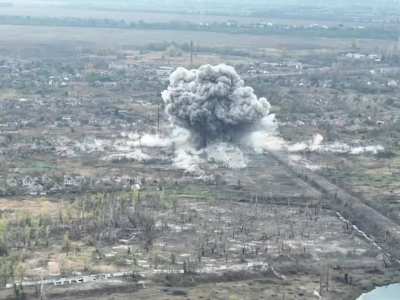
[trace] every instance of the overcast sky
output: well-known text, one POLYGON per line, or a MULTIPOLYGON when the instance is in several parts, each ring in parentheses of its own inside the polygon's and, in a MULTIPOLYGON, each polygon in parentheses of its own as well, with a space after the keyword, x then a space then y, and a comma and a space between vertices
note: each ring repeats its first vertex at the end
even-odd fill
POLYGON ((252 5, 259 5, 261 4, 267 6, 272 4, 275 5, 279 4, 282 5, 315 5, 319 6, 336 5, 347 5, 362 4, 385 5, 389 4, 394 5, 400 5, 400 0, 0 0, 0 2, 9 2, 17 4, 54 4, 52 5, 61 4, 75 4, 79 3, 102 4, 118 4, 133 5, 143 3, 158 3, 162 5, 181 5, 185 4, 190 5, 209 5, 209 6, 225 4, 239 4, 243 5, 247 4, 252 5))

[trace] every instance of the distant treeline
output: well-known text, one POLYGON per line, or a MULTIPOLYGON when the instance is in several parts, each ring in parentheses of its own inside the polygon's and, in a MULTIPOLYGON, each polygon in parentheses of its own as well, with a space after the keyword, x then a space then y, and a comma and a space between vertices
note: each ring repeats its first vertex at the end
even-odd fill
POLYGON ((128 22, 124 20, 105 19, 64 18, 42 17, 18 16, 0 16, 0 24, 7 25, 55 26, 66 27, 83 27, 106 28, 134 29, 151 30, 169 30, 198 31, 237 34, 276 35, 288 35, 308 37, 342 38, 361 39, 372 39, 397 40, 400 35, 400 27, 396 26, 384 27, 380 26, 368 27, 351 27, 340 25, 330 27, 317 25, 311 26, 275 25, 265 23, 251 24, 240 24, 235 22, 205 23, 182 22, 178 21, 164 22, 147 22, 143 21, 133 22, 128 22))

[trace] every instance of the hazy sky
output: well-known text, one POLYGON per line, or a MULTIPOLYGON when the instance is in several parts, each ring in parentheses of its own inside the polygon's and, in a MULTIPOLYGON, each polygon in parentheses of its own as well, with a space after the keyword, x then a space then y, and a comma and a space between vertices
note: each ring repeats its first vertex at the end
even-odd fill
POLYGON ((96 5, 94 4, 121 5, 141 5, 147 3, 157 3, 163 6, 185 5, 200 5, 198 6, 206 5, 211 6, 216 5, 227 4, 238 5, 236 4, 245 5, 263 5, 267 6, 272 5, 314 5, 318 6, 341 5, 367 4, 380 5, 400 5, 400 0, 0 0, 0 2, 9 2, 17 4, 50 4, 55 5, 66 4, 64 5, 73 4, 86 3, 96 5))
MULTIPOLYGON (((312 8, 322 8, 325 15, 328 14, 334 15, 338 13, 337 9, 350 12, 360 13, 360 7, 363 8, 363 12, 379 12, 379 14, 400 15, 400 0, 0 0, 0 3, 11 3, 15 6, 8 13, 26 14, 28 9, 34 7, 42 9, 44 6, 59 7, 71 9, 101 10, 105 12, 108 10, 123 11, 127 13, 132 10, 140 11, 191 12, 205 14, 251 15, 255 13, 265 12, 271 9, 280 8, 283 13, 286 7, 288 15, 296 11, 297 7, 301 7, 303 11, 312 8)), ((3 14, 7 14, 4 8, 3 9, 3 14)))

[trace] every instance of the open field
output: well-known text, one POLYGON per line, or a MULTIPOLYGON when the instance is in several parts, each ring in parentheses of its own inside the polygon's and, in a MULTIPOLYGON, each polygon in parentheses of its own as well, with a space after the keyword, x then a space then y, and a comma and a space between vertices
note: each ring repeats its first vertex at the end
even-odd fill
MULTIPOLYGON (((219 33, 161 30, 151 30, 84 28, 59 28, 40 26, 36 27, 26 26, 0 25, 0 47, 4 45, 17 47, 24 46, 24 48, 35 47, 42 45, 62 45, 71 46, 79 48, 106 48, 115 49, 142 46, 154 43, 165 41, 180 43, 186 43, 192 40, 199 46, 215 47, 220 48, 226 47, 258 49, 307 50, 320 50, 324 49, 332 51, 350 49, 353 41, 351 40, 345 40, 322 38, 304 38, 273 36, 247 35, 242 34, 238 35, 219 33)), ((376 49, 376 47, 388 47, 394 43, 389 41, 361 40, 357 43, 364 49, 376 49)))
MULTIPOLYGON (((167 12, 163 13, 135 11, 127 11, 117 10, 113 11, 81 9, 73 8, 48 8, 45 10, 41 8, 21 6, 19 7, 5 7, 1 9, 1 15, 16 15, 40 17, 46 16, 61 17, 88 18, 104 18, 120 20, 133 21, 161 22, 186 21, 200 23, 207 23, 218 22, 235 21, 241 24, 268 22, 279 24, 306 25, 312 24, 318 22, 314 20, 306 19, 273 18, 269 17, 265 18, 257 17, 233 16, 223 16, 200 14, 180 14, 167 12)), ((319 21, 325 25, 336 25, 340 22, 330 21, 319 21)), ((344 24, 356 26, 363 23, 358 22, 344 22, 344 24)))

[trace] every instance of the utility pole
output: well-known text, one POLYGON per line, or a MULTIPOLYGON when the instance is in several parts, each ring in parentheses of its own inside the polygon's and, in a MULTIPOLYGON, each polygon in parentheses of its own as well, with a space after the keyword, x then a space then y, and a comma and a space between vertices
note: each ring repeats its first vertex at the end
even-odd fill
POLYGON ((45 287, 44 282, 43 274, 41 274, 40 289, 40 300, 45 300, 47 299, 45 291, 45 287))
POLYGON ((400 55, 400 35, 395 46, 395 54, 396 56, 400 55))
POLYGON ((193 53, 194 49, 193 49, 194 47, 192 39, 190 42, 190 66, 192 69, 193 65, 193 53))
POLYGON ((157 103, 157 135, 159 135, 160 131, 160 103, 157 103))

